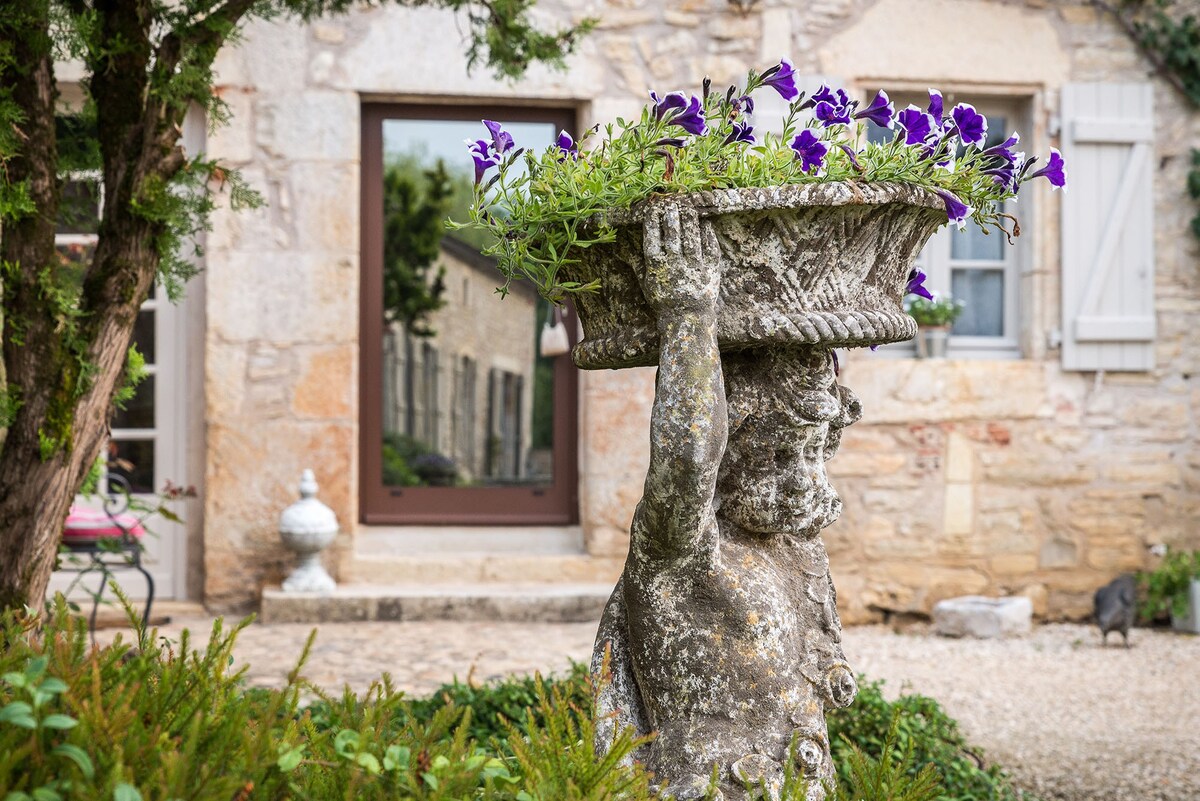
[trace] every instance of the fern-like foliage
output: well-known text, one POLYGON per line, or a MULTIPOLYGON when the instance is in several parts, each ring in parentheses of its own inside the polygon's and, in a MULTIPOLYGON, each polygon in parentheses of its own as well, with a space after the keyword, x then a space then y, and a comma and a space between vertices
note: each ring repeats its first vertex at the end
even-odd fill
POLYGON ((515 726, 509 725, 508 745, 524 780, 524 790, 517 794, 518 801, 615 801, 650 798, 649 776, 640 766, 626 767, 621 763, 625 758, 650 740, 650 737, 637 737, 630 728, 615 735, 608 753, 597 755, 594 746, 595 727, 591 716, 582 712, 567 701, 560 687, 553 687, 549 694, 539 676, 535 681, 537 700, 536 709, 525 717, 530 722, 526 736, 515 726))
POLYGON ((836 795, 837 801, 934 801, 942 797, 943 789, 941 775, 931 763, 917 770, 913 742, 910 738, 904 748, 897 747, 901 716, 898 708, 893 714, 880 756, 873 757, 862 750, 857 744, 846 741, 850 749, 848 757, 849 777, 848 784, 839 785, 836 795))

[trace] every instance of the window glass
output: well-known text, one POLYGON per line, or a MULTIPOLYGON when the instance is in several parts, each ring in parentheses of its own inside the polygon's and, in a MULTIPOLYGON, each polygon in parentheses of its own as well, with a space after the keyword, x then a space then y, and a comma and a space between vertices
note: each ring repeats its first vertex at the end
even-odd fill
POLYGON ((965 311, 955 322, 951 330, 954 335, 998 337, 1004 335, 1004 271, 1000 269, 953 269, 951 291, 954 298, 963 302, 965 311))
MULTIPOLYGON (((480 254, 488 239, 475 231, 445 231, 440 222, 448 216, 464 221, 473 198, 473 164, 463 142, 488 135, 478 120, 430 119, 386 119, 382 121, 383 176, 383 301, 375 313, 383 316, 382 410, 381 477, 386 487, 480 487, 549 484, 553 479, 554 360, 538 354, 539 330, 548 306, 526 284, 514 283, 503 300, 493 292, 501 279, 491 259, 480 254)), ((540 150, 552 144, 558 130, 553 123, 501 120, 519 146, 540 150)))

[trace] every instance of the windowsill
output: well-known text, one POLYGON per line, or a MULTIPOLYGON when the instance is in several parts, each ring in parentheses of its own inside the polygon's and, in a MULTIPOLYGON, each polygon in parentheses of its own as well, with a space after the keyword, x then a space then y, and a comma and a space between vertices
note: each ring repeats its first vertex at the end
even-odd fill
MULTIPOLYGON (((956 343, 954 338, 948 344, 947 353, 943 360, 1019 360, 1023 358, 1017 342, 1009 339, 984 341, 979 338, 963 338, 969 341, 956 343)), ((917 360, 915 345, 910 342, 882 346, 876 351, 865 351, 868 357, 889 360, 905 359, 917 360)))
POLYGON ((548 526, 526 525, 504 526, 489 525, 411 526, 359 524, 355 530, 354 550, 358 557, 470 553, 517 554, 529 556, 546 555, 578 555, 586 552, 582 527, 577 525, 563 526, 548 526))

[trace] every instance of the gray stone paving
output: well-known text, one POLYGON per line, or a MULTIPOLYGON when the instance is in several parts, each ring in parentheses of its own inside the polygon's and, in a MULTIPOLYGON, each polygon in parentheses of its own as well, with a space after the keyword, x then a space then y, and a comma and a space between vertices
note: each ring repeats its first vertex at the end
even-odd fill
MULTIPOLYGON (((852 666, 871 677, 885 679, 890 695, 907 688, 936 698, 961 724, 970 739, 1016 775, 1021 785, 1052 801, 1197 801, 1200 789, 1200 638, 1142 629, 1131 632, 1132 648, 1102 647, 1095 626, 1056 624, 1036 627, 1030 636, 1011 640, 952 640, 922 632, 898 635, 882 627, 848 628, 843 646, 852 666)), ((443 622, 375 623, 322 624, 305 674, 314 684, 337 690, 345 683, 360 691, 386 670, 401 689, 424 694, 455 676, 483 681, 512 673, 553 672, 567 669, 571 659, 585 661, 590 655, 596 624, 451 623, 443 622)), ((247 677, 254 686, 279 686, 294 664, 311 626, 303 624, 253 625, 242 633, 235 653, 238 662, 251 666, 247 677)), ((198 634, 208 632, 211 619, 179 621, 159 629, 162 636, 176 637, 184 625, 198 634)), ((113 638, 112 630, 100 632, 101 641, 113 638)))

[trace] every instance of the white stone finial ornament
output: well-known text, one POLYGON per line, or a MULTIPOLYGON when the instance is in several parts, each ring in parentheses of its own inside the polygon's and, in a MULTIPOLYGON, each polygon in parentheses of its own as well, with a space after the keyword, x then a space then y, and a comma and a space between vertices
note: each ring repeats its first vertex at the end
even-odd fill
POLYGON ((315 498, 318 487, 313 471, 305 468, 299 486, 300 500, 290 505, 280 516, 279 529, 284 546, 299 555, 299 564, 282 585, 284 592, 328 594, 336 588, 336 583, 320 563, 320 552, 332 542, 338 532, 338 525, 335 512, 315 498))

